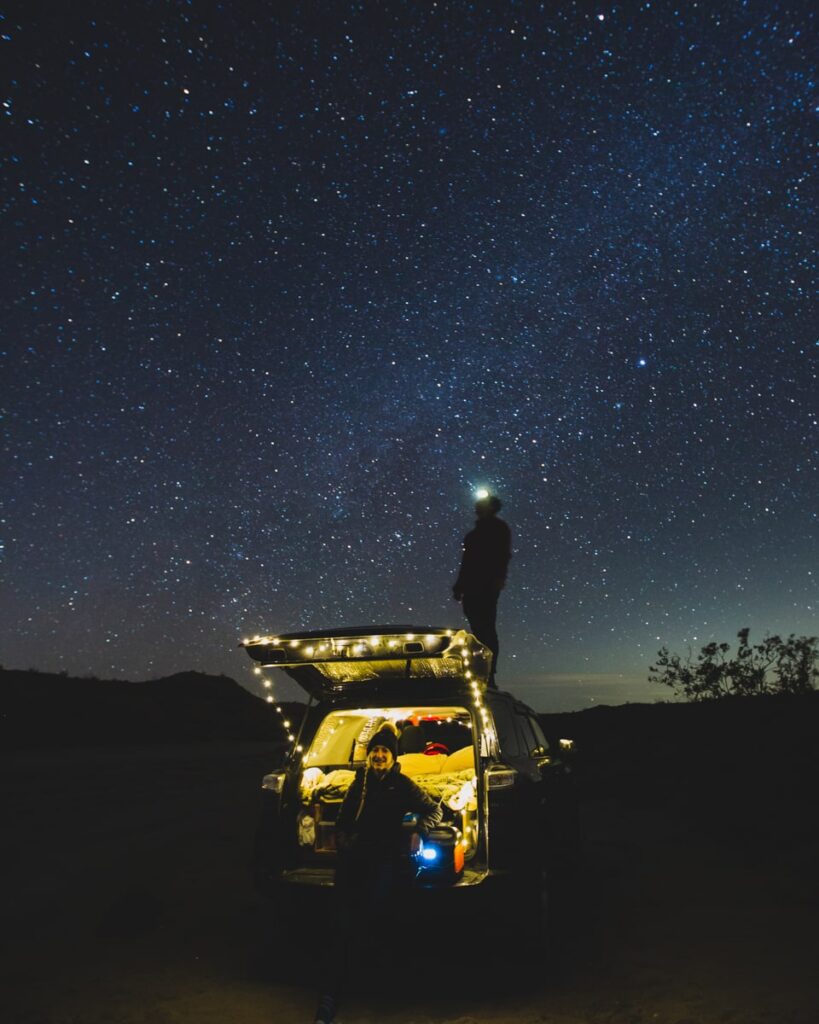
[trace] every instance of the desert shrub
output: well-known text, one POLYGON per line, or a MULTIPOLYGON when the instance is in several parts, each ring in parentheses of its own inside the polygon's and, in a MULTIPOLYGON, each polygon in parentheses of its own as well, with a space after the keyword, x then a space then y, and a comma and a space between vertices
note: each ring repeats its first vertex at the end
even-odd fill
POLYGON ((658 653, 656 663, 649 667, 649 680, 669 687, 677 695, 693 701, 714 699, 729 696, 747 696, 778 693, 797 694, 807 692, 815 688, 819 673, 816 666, 818 638, 791 634, 784 639, 777 635, 765 637, 759 644, 749 645, 749 628, 744 628, 737 633, 739 643, 732 657, 730 644, 713 642, 701 648, 695 658, 690 652, 684 658, 663 647, 658 653))

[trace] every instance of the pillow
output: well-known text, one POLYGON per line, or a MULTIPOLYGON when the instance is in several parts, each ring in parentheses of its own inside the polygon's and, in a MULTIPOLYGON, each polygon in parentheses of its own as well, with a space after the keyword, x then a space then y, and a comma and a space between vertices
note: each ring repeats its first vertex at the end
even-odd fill
POLYGON ((440 772, 444 762, 448 760, 447 756, 443 754, 426 755, 422 753, 399 754, 398 759, 402 772, 408 776, 440 772))
POLYGON ((472 769, 474 772, 475 765, 473 745, 469 745, 447 756, 445 764, 439 769, 443 772, 454 772, 466 769, 472 769))

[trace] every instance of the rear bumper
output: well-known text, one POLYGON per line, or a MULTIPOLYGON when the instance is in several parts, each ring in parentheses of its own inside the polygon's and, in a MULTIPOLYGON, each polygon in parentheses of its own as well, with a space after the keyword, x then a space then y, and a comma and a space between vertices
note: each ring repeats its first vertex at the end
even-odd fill
MULTIPOLYGON (((303 887, 318 889, 324 888, 329 889, 334 886, 334 868, 298 868, 282 872, 278 885, 293 892, 303 887)), ((460 878, 453 882, 415 881, 412 889, 433 892, 459 890, 469 890, 493 882, 496 873, 485 870, 477 870, 465 868, 460 878)))

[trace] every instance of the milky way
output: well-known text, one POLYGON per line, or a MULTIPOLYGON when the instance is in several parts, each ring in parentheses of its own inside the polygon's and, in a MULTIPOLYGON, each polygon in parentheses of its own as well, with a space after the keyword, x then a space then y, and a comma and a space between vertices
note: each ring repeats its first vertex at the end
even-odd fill
POLYGON ((750 626, 753 635, 815 631, 816 571, 815 234, 816 20, 808 3, 621 4, 207 3, 192 1, 32 10, 0 21, 3 114, 2 399, 3 664, 138 679, 196 667, 256 685, 235 642, 253 632, 379 622, 461 625, 450 591, 477 486, 500 494, 516 548, 499 614, 504 684, 541 708, 658 696, 642 681, 660 645, 683 651, 750 626))

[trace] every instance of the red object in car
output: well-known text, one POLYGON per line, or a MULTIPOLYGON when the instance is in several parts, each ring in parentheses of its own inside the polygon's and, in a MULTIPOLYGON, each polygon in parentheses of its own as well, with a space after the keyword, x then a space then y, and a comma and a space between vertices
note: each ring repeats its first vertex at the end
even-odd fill
POLYGON ((451 752, 444 744, 435 742, 428 743, 423 752, 426 755, 431 755, 442 754, 447 755, 451 752))

